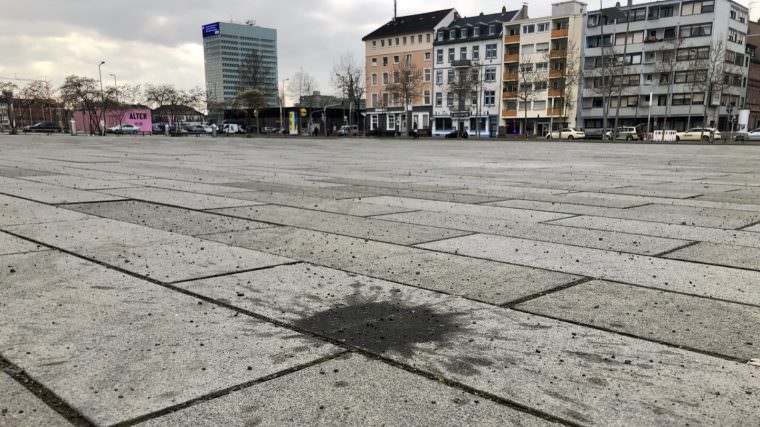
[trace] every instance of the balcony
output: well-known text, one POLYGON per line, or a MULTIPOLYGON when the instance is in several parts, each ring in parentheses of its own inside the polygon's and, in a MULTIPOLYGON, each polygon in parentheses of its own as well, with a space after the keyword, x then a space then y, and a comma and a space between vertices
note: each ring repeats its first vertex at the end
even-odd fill
POLYGON ((562 109, 560 108, 555 108, 553 109, 548 109, 547 111, 547 115, 550 116, 561 117, 562 115, 562 109))
POLYGON ((516 72, 505 72, 503 76, 503 80, 506 81, 517 81, 518 79, 518 73, 516 72))
POLYGON ((456 60, 452 61, 452 66, 455 67, 468 67, 472 66, 472 61, 470 60, 465 60, 456 60))
POLYGON ((559 38, 567 38, 568 36, 568 29, 557 29, 551 31, 551 37, 552 39, 559 38))
POLYGON ((567 56, 567 50, 565 49, 552 49, 549 55, 551 59, 555 59, 566 58, 567 56))
POLYGON ((502 117, 517 117, 518 113, 517 109, 513 109, 515 110, 503 110, 502 113, 502 117))
POLYGON ((517 54, 505 54, 504 57, 504 62, 506 63, 510 63, 519 62, 519 53, 515 53, 517 54))
POLYGON ((562 78, 564 74, 563 75, 563 70, 561 70, 551 69, 549 72, 549 77, 550 79, 557 78, 562 78))
POLYGON ((503 99, 512 99, 517 98, 518 94, 518 92, 516 91, 504 91, 503 94, 503 99))
POLYGON ((515 44, 520 42, 520 35, 518 34, 519 35, 514 35, 510 36, 510 35, 505 36, 504 41, 505 44, 515 44))
POLYGON ((560 97, 564 94, 562 94, 562 89, 549 88, 548 92, 548 96, 551 97, 560 97))

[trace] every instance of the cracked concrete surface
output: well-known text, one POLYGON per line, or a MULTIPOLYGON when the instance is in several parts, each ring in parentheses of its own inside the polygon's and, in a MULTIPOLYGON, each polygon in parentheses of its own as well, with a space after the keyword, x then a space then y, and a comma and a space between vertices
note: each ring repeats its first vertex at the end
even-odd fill
POLYGON ((0 138, 0 392, 0 426, 75 425, 121 426, 226 425, 527 425, 674 425, 757 426, 760 411, 760 178, 755 172, 760 156, 759 147, 721 146, 368 140, 82 137, 32 135, 0 138))

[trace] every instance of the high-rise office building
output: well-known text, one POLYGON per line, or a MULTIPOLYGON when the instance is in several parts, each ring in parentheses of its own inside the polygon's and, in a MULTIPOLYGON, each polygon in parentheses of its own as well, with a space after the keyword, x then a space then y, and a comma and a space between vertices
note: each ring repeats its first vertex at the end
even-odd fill
POLYGON ((277 30, 258 26, 251 23, 243 24, 217 22, 202 26, 206 85, 209 103, 222 103, 234 99, 245 86, 245 82, 241 80, 241 66, 256 52, 261 58, 261 65, 263 80, 262 89, 266 94, 271 106, 278 106, 278 99, 277 30))

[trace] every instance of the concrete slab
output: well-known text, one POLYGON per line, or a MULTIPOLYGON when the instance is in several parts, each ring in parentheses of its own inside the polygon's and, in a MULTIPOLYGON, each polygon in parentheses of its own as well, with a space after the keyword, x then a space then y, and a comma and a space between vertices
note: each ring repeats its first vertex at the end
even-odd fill
POLYGON ((753 232, 760 233, 760 224, 758 224, 750 227, 744 228, 743 231, 753 232))
POLYGON ((174 206, 200 210, 231 207, 247 206, 259 204, 254 202, 242 200, 181 191, 147 187, 141 188, 103 190, 101 192, 118 196, 123 199, 126 198, 174 206))
POLYGON ((491 203, 490 206, 495 206, 508 208, 521 209, 536 211, 553 212, 578 215, 590 215, 614 217, 624 210, 623 209, 592 206, 576 204, 549 202, 521 200, 510 200, 508 201, 491 203))
POLYGON ((295 195, 288 193, 277 193, 269 192, 256 191, 250 192, 224 193, 225 196, 238 199, 250 200, 262 203, 300 208, 356 216, 369 216, 380 215, 405 211, 405 209, 396 207, 375 204, 345 199, 340 200, 319 198, 302 195, 295 195))
POLYGON ((274 227, 273 225, 247 220, 227 217, 215 214, 159 205, 140 201, 127 201, 66 205, 66 209, 72 210, 90 215, 116 220, 185 235, 195 235, 228 232, 274 227))
POLYGON ((324 187, 311 186, 307 187, 303 186, 279 183, 255 181, 249 182, 232 182, 225 185, 238 188, 238 192, 244 192, 248 190, 263 192, 290 193, 294 195, 300 195, 328 199, 348 199, 379 194, 383 191, 379 189, 372 190, 367 188, 361 188, 350 186, 344 186, 340 185, 336 186, 324 187))
POLYGON ((760 270, 760 248, 747 247, 741 246, 716 244, 712 243, 701 242, 696 244, 668 254, 667 258, 698 262, 754 270, 760 270))
POLYGON ((33 243, 2 232, 0 232, 0 255, 5 255, 19 253, 34 252, 47 249, 39 245, 33 243))
POLYGON ((161 409, 270 375, 341 352, 338 348, 201 301, 73 257, 51 251, 34 254, 2 256, 2 264, 14 269, 0 268, 0 326, 4 332, 0 337, 0 351, 7 358, 95 423, 109 425, 126 421, 161 409))
POLYGON ((760 308, 679 294, 603 281, 591 281, 520 304, 515 308, 531 313, 620 332, 656 341, 698 350, 740 360, 745 362, 760 354, 760 346, 757 342, 757 331, 760 324, 760 308))
POLYGON ((514 209, 498 207, 436 201, 393 197, 375 197, 362 199, 366 202, 387 206, 393 206, 411 210, 421 210, 482 217, 506 220, 516 223, 535 223, 554 220, 569 217, 570 215, 520 209, 514 209))
POLYGON ((385 242, 401 244, 411 244, 431 241, 470 234, 469 232, 399 223, 369 218, 365 218, 280 206, 255 206, 242 208, 221 209, 212 211, 221 214, 276 224, 284 225, 385 242))
POLYGON ((232 304, 252 311, 272 315, 297 327, 323 335, 443 378, 449 379, 571 422, 585 424, 622 425, 634 416, 641 425, 680 424, 694 421, 736 423, 760 412, 760 404, 753 394, 760 392, 760 380, 754 367, 619 335, 425 291, 358 277, 347 287, 330 279, 318 280, 323 271, 314 271, 316 284, 295 287, 270 279, 271 270, 209 280, 191 285, 193 290, 209 296, 245 295, 232 300, 232 304))
POLYGON ((658 184, 642 186, 633 186, 605 189, 600 189, 595 191, 604 193, 630 195, 648 196, 684 199, 697 197, 702 195, 709 191, 709 189, 700 190, 693 187, 681 188, 674 188, 673 183, 658 184))
POLYGON ((735 203, 707 201, 700 198, 694 199, 679 199, 659 197, 637 196, 614 194, 586 193, 574 193, 563 195, 559 195, 550 199, 549 197, 534 200, 553 202, 595 205, 607 207, 620 208, 626 208, 650 204, 688 206, 709 208, 756 211, 759 209, 759 205, 748 203, 735 203))
POLYGON ((425 212, 420 211, 406 213, 380 216, 376 218, 439 227, 452 227, 475 232, 530 239, 547 242, 559 243, 601 249, 647 255, 655 255, 684 246, 688 241, 630 234, 559 226, 548 224, 520 224, 502 220, 464 215, 460 215, 438 212, 425 212))
POLYGON ((50 204, 77 203, 116 200, 123 199, 123 197, 78 190, 61 186, 33 182, 21 179, 0 177, 0 194, 8 196, 13 196, 50 204))
POLYGON ((23 177, 24 180, 54 185, 82 190, 112 189, 119 188, 137 187, 139 186, 123 182, 88 178, 79 176, 63 175, 53 175, 49 176, 41 176, 23 177))
POLYGON ((283 264, 292 262, 292 260, 266 253, 234 247, 132 224, 102 219, 29 226, 8 227, 9 231, 33 240, 101 262, 141 276, 168 283, 283 264))
POLYGON ((175 190, 187 192, 198 193, 213 195, 221 195, 225 193, 240 191, 240 188, 216 184, 209 184, 198 182, 183 181, 168 179, 139 179, 124 181, 122 185, 126 186, 143 187, 152 187, 175 190))
POLYGON ((358 187, 351 187, 365 192, 369 195, 384 196, 396 198, 403 198, 436 201, 455 203, 472 204, 491 202, 505 199, 501 196, 484 194, 470 194, 463 192, 448 192, 395 189, 375 187, 358 187))
POLYGON ((663 237, 668 238, 736 245, 760 248, 760 234, 744 231, 718 229, 716 228, 698 227, 676 224, 669 224, 646 221, 620 219, 586 216, 582 216, 550 222, 553 224, 570 227, 575 227, 663 237))
POLYGON ((14 197, 0 195, 0 226, 7 226, 27 224, 36 224, 63 221, 73 221, 87 219, 86 215, 55 207, 14 197))
POLYGON ((722 209, 664 205, 647 205, 626 210, 629 219, 649 220, 659 222, 665 222, 686 225, 730 229, 737 229, 760 221, 760 210, 755 212, 722 209))
POLYGON ((490 426, 542 426, 554 424, 539 418, 446 386, 372 359, 353 354, 296 372, 168 415, 139 425, 145 427, 187 425, 202 426, 241 425, 272 426, 295 425, 345 426, 414 425, 458 426, 467 425, 490 426))
POLYGON ((424 248, 539 268, 576 274, 599 279, 635 284, 660 289, 760 306, 760 287, 756 286, 760 278, 760 272, 750 271, 628 254, 513 238, 480 234, 420 245, 424 248))
POLYGON ((71 426, 72 424, 43 402, 24 387, 3 372, 0 372, 0 426, 5 427, 27 426, 44 427, 56 427, 71 426))
POLYGON ((281 228, 202 236, 203 238, 343 270, 354 273, 370 276, 495 304, 502 304, 550 290, 577 280, 577 276, 434 252, 413 248, 324 233, 285 227, 281 228))
POLYGON ((0 176, 5 177, 11 178, 15 178, 35 176, 52 175, 52 173, 47 172, 39 170, 29 169, 18 167, 0 167, 0 176))

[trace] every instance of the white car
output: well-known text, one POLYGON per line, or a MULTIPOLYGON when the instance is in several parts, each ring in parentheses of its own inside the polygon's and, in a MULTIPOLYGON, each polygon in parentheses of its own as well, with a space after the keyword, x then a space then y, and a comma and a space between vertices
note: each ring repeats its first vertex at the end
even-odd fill
POLYGON ((676 135, 676 141, 698 141, 709 142, 712 134, 715 141, 722 139, 720 132, 714 128, 693 128, 683 132, 678 132, 676 135))
POLYGON ((748 132, 744 131, 737 132, 735 136, 736 141, 737 140, 748 141, 756 141, 760 140, 760 129, 755 129, 748 132))
POLYGON ((635 127, 618 127, 614 132, 614 139, 613 136, 613 131, 608 131, 605 135, 605 140, 613 141, 613 139, 618 140, 624 140, 629 142, 635 140, 639 139, 637 131, 635 127))
POLYGON ((569 140, 580 139, 584 139, 586 136, 584 132, 576 130, 572 128, 564 128, 551 132, 547 135, 547 139, 565 139, 569 140))
POLYGON ((139 134, 141 130, 139 127, 129 124, 121 124, 123 125, 118 125, 107 129, 108 133, 121 134, 139 134))

